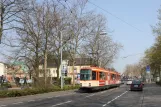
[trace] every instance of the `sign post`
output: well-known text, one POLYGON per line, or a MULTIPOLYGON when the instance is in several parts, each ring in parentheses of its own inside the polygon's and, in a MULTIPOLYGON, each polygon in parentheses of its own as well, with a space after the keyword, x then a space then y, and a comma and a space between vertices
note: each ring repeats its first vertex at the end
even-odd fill
POLYGON ((150 67, 149 64, 146 68, 147 78, 148 82, 152 83, 151 82, 151 75, 150 71, 150 67))

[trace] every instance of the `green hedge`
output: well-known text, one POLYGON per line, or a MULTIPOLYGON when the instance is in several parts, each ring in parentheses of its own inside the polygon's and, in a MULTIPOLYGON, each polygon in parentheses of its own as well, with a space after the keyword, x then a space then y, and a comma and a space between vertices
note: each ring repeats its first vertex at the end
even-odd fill
POLYGON ((64 88, 62 89, 58 86, 56 86, 48 88, 34 88, 30 89, 16 90, 10 90, 0 91, 0 98, 11 97, 17 97, 21 96, 32 95, 44 93, 53 92, 58 91, 62 91, 74 89, 78 89, 79 87, 79 85, 74 86, 76 87, 70 86, 64 86, 64 88))
MULTIPOLYGON (((64 80, 65 85, 70 85, 71 83, 72 78, 68 77, 65 77, 64 80)), ((54 83, 52 84, 59 85, 61 84, 61 78, 58 79, 58 80, 55 78, 53 78, 54 83)))
POLYGON ((12 87, 10 83, 8 82, 4 82, 6 83, 1 83, 0 86, 1 87, 11 88, 12 87))

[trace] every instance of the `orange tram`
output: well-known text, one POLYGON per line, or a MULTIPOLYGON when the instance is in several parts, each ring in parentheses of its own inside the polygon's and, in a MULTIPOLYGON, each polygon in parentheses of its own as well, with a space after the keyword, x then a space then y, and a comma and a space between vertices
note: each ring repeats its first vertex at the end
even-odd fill
POLYGON ((115 71, 107 70, 102 68, 94 67, 84 67, 86 68, 82 68, 80 71, 80 89, 78 90, 87 91, 102 90, 107 89, 113 87, 119 87, 121 82, 120 83, 121 78, 120 73, 119 73, 115 71))

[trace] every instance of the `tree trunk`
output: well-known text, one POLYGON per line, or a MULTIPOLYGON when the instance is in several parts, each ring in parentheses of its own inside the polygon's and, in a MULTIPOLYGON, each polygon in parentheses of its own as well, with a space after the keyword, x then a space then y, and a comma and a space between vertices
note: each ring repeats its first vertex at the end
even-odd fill
POLYGON ((73 86, 75 86, 75 78, 74 65, 74 59, 72 65, 73 77, 73 86))
POLYGON ((57 75, 57 80, 59 80, 59 71, 60 65, 58 63, 57 67, 57 71, 56 69, 57 75))
POLYGON ((39 73, 39 57, 38 53, 39 55, 38 50, 39 45, 37 44, 36 43, 36 47, 35 56, 36 56, 34 66, 35 64, 34 68, 35 72, 34 79, 35 86, 38 86, 39 84, 39 79, 38 81, 39 73))
POLYGON ((46 72, 47 74, 47 50, 45 50, 44 57, 44 82, 46 88, 47 77, 46 72))

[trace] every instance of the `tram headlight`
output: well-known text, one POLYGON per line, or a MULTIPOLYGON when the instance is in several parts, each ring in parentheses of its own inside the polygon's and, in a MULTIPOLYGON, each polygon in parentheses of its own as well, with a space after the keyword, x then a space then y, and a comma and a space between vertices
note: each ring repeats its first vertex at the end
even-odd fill
POLYGON ((80 83, 81 88, 82 87, 82 83, 80 83))

